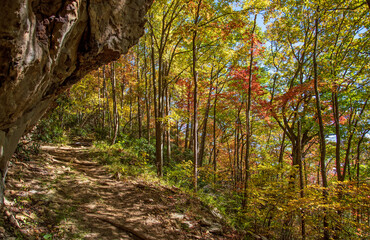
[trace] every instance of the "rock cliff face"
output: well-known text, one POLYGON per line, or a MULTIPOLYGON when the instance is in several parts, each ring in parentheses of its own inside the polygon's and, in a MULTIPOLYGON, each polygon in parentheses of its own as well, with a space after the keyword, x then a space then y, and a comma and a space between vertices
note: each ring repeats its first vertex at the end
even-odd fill
POLYGON ((135 44, 144 32, 144 17, 153 0, 3 0, 0 10, 0 140, 0 205, 3 200, 4 181, 6 174, 8 161, 13 153, 22 134, 36 123, 59 94, 81 79, 85 74, 101 65, 117 59, 122 54, 127 53, 128 49, 135 44))

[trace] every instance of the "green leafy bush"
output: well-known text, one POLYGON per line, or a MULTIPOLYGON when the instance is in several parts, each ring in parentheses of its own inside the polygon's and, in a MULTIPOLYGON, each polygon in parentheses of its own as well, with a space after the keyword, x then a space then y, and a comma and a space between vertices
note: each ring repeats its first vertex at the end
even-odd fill
POLYGON ((122 137, 117 143, 113 145, 109 145, 102 141, 94 143, 96 149, 92 150, 96 153, 96 157, 98 161, 104 164, 115 174, 120 174, 123 176, 137 176, 145 174, 152 171, 154 174, 153 165, 149 163, 150 154, 154 155, 153 154, 155 148, 144 140, 130 141, 125 141, 122 137))
POLYGON ((171 168, 167 167, 164 169, 166 174, 166 180, 170 182, 170 183, 186 189, 192 189, 193 187, 193 165, 192 161, 183 161, 180 163, 176 164, 171 168))

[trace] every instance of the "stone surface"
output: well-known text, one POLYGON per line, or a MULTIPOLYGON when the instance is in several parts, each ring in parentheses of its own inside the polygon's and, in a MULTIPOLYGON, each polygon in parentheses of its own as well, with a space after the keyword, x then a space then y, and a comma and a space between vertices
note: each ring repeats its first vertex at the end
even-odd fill
POLYGON ((170 216, 171 219, 179 220, 183 220, 185 217, 185 215, 180 213, 171 213, 170 216))
POLYGON ((59 94, 81 79, 84 75, 102 65, 119 58, 121 54, 127 53, 128 49, 135 44, 144 33, 145 15, 153 0, 4 0, 0 9, 0 146, 0 192, 3 192, 3 181, 6 175, 7 164, 17 145, 19 138, 39 120, 59 94))

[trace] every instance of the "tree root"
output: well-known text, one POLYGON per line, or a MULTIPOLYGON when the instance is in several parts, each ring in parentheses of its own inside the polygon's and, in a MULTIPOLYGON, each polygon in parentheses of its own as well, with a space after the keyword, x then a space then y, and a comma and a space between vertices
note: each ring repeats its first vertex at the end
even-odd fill
POLYGON ((123 225, 123 224, 116 222, 110 219, 99 216, 96 216, 94 217, 100 220, 110 224, 117 228, 126 232, 130 234, 134 239, 139 240, 150 240, 150 238, 149 238, 143 234, 132 229, 128 227, 123 225))
POLYGON ((18 221, 10 211, 6 210, 3 211, 4 215, 8 218, 8 220, 12 226, 18 229, 20 229, 20 225, 18 221))

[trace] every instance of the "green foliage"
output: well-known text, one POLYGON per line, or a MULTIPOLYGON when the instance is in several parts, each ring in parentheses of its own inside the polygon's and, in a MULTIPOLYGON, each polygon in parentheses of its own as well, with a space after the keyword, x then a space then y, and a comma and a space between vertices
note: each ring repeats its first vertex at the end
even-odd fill
POLYGON ((88 137, 88 131, 85 129, 76 127, 76 128, 71 129, 70 134, 72 136, 77 136, 81 138, 83 138, 83 139, 88 137))
POLYGON ((166 175, 165 179, 170 182, 170 183, 182 188, 189 190, 193 188, 193 173, 192 168, 193 170, 193 165, 192 161, 183 161, 177 164, 170 168, 166 166, 165 171, 166 175))
POLYGON ((148 142, 146 139, 142 138, 138 139, 135 139, 132 145, 133 150, 137 155, 138 156, 143 158, 150 162, 152 164, 154 164, 155 158, 155 146, 152 144, 148 143, 148 142))
POLYGON ((45 234, 43 237, 43 239, 48 240, 53 239, 53 235, 51 234, 45 234))
POLYGON ((40 141, 48 143, 66 143, 68 138, 67 137, 64 130, 60 125, 60 123, 52 118, 48 118, 40 121, 36 129, 33 133, 33 139, 37 141, 40 141))
POLYGON ((189 149, 182 149, 179 147, 175 145, 172 149, 173 150, 172 155, 172 159, 174 163, 178 163, 185 160, 186 161, 192 161, 193 157, 193 151, 189 149))
POLYGON ((122 136, 118 142, 113 145, 109 145, 105 142, 101 141, 94 144, 95 148, 92 150, 94 155, 97 160, 108 167, 115 175, 126 176, 143 176, 146 174, 154 174, 152 161, 154 152, 154 146, 150 144, 149 145, 145 139, 131 139, 126 136, 122 136))
POLYGON ((40 149, 40 145, 38 141, 31 141, 31 139, 26 137, 25 135, 18 143, 17 147, 15 151, 16 158, 19 160, 28 161, 30 160, 30 155, 35 155, 39 154, 40 149))

